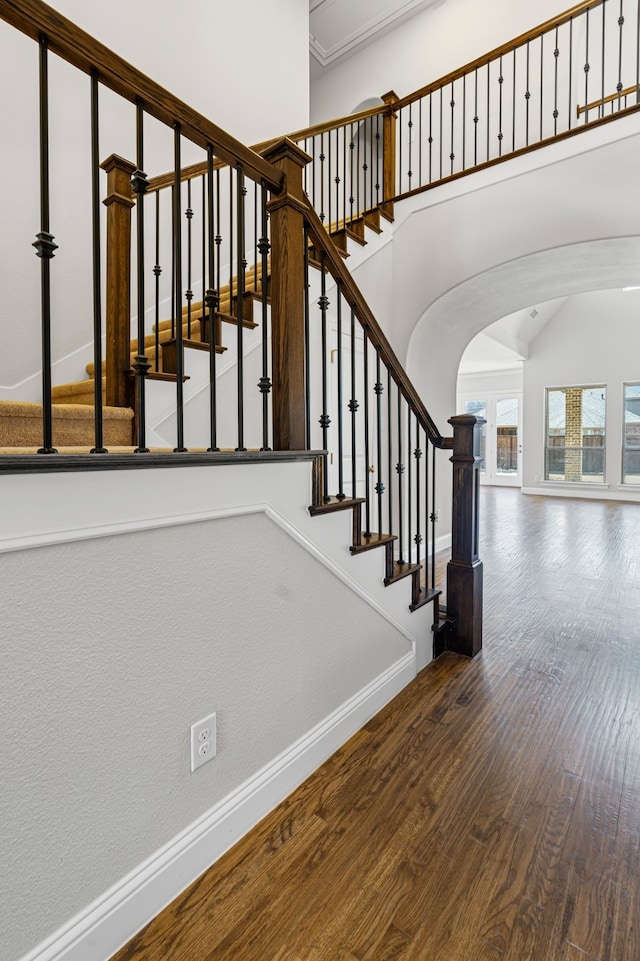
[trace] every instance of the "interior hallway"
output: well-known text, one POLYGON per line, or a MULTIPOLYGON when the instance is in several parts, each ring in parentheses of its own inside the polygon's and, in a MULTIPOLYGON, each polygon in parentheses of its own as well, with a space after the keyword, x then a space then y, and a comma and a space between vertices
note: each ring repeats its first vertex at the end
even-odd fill
POLYGON ((436 661, 299 789, 115 957, 121 961, 515 961, 636 961, 640 952, 640 510, 633 504, 523 496, 514 489, 484 488, 482 495, 482 556, 485 567, 485 649, 472 663, 450 653, 436 661))

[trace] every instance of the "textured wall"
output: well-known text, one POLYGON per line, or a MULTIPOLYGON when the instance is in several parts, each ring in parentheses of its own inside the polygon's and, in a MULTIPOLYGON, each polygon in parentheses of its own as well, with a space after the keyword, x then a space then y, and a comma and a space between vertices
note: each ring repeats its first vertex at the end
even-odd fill
POLYGON ((3 867, 0 877, 0 925, 3 959, 13 961, 89 903, 410 650, 407 640, 262 513, 9 553, 1 556, 3 592, 0 607, 3 641, 0 653, 0 845, 3 867), (189 725, 214 709, 218 712, 218 758, 192 775, 189 770, 189 725))

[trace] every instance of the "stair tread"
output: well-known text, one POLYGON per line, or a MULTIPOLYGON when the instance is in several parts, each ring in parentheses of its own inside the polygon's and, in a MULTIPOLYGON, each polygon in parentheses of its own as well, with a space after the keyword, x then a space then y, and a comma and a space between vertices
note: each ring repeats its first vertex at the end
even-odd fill
POLYGON ((393 565, 393 570, 392 574, 384 579, 385 586, 388 586, 414 573, 420 572, 422 568, 422 564, 410 564, 406 562, 402 563, 402 564, 396 561, 393 565))
POLYGON ((410 605, 410 611, 415 611, 434 600, 443 593, 438 589, 432 589, 426 590, 422 587, 420 599, 417 602, 410 605))
POLYGON ((372 532, 368 534, 360 534, 362 543, 350 546, 350 552, 355 555, 393 542, 397 540, 397 536, 390 534, 372 532))
POLYGON ((316 516, 351 509, 357 505, 365 502, 365 498, 345 498, 339 499, 336 497, 330 497, 328 501, 322 503, 317 505, 312 505, 308 508, 311 516, 316 516))

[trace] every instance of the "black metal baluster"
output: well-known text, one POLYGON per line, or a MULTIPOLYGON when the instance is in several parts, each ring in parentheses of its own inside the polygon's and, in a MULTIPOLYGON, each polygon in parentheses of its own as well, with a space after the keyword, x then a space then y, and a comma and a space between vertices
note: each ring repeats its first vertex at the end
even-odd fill
MULTIPOLYGON (((263 400, 263 441, 261 450, 265 451, 270 450, 269 443, 269 395, 272 384, 269 376, 268 337, 268 257, 270 250, 270 245, 268 233, 267 190, 267 183, 263 180, 261 184, 261 236, 258 244, 258 248, 261 258, 262 353, 262 374, 259 385, 263 400)), ((307 246, 305 241, 305 278, 308 268, 308 257, 307 246)), ((308 306, 308 299, 305 295, 306 309, 308 306)), ((307 449, 310 447, 307 438, 307 449)))
POLYGON ((305 406, 306 428, 306 449, 311 450, 311 429, 310 380, 310 314, 309 291, 309 238, 308 227, 305 220, 304 231, 304 353, 305 375, 305 406))
POLYGON ((175 242, 175 232, 174 228, 175 220, 175 199, 176 191, 174 182, 171 187, 171 200, 172 220, 171 243, 171 337, 173 340, 176 336, 176 330, 175 305, 176 301, 175 278, 176 247, 175 242))
POLYGON ((527 40, 526 51, 526 89, 525 93, 526 109, 526 129, 525 146, 529 146, 529 128, 530 106, 530 100, 531 96, 530 87, 530 42, 527 40))
POLYGON ((585 109, 584 114, 585 120, 585 124, 588 123, 589 106, 588 91, 588 83, 590 67, 589 60, 589 8, 587 8, 585 15, 586 20, 585 35, 585 63, 584 67, 585 77, 585 109))
POLYGON ((244 186, 244 176, 242 164, 238 163, 235 168, 236 172, 236 191, 237 213, 236 235, 237 239, 237 293, 236 297, 237 339, 237 388, 238 394, 237 401, 238 435, 237 452, 246 450, 244 443, 244 305, 245 279, 245 200, 246 190, 244 186))
POLYGON ((363 337, 363 364, 364 372, 363 384, 364 406, 364 439, 365 463, 365 536, 370 537, 371 533, 371 496, 369 475, 370 471, 370 446, 369 441, 370 437, 369 424, 369 379, 368 368, 369 362, 368 358, 369 348, 367 329, 365 327, 363 337))
POLYGON ((206 173, 201 176, 201 257, 202 261, 201 266, 201 286, 203 306, 202 311, 204 316, 204 294, 206 287, 207 248, 206 250, 207 237, 206 205, 207 201, 206 194, 206 173))
POLYGON ((498 78, 499 88, 499 126, 498 139, 499 145, 498 152, 498 156, 502 156, 502 149, 503 131, 502 127, 503 115, 503 85, 504 81, 503 70, 503 57, 501 55, 499 61, 499 74, 498 78))
POLYGON ((558 80, 559 58, 560 53, 559 46, 559 34, 558 29, 556 26, 555 37, 555 47, 554 51, 555 65, 554 92, 554 109, 553 113, 554 121, 554 136, 558 135, 557 134, 558 118, 559 114, 558 105, 558 80))
POLYGON ((316 137, 312 137, 312 204, 317 211, 316 194, 316 137))
POLYGON ((487 154, 486 158, 488 162, 490 158, 490 65, 488 62, 487 67, 487 154))
POLYGON ((181 124, 174 122, 174 174, 173 197, 173 236, 174 258, 173 269, 175 304, 176 374, 176 415, 177 443, 174 452, 185 452, 184 439, 184 387, 183 383, 184 367, 183 329, 182 320, 182 251, 181 228, 181 124))
POLYGON ((144 112, 141 100, 138 98, 136 105, 136 164, 137 168, 132 177, 132 189, 136 197, 137 241, 137 353, 133 365, 136 377, 136 418, 137 446, 134 453, 149 453, 146 444, 146 405, 145 398, 146 376, 151 365, 146 357, 145 344, 145 258, 144 207, 148 183, 144 168, 144 112))
POLYGON ((370 153, 369 168, 369 209, 373 208, 374 178, 374 146, 373 123, 373 117, 368 118, 369 132, 370 153))
POLYGON ((605 87, 606 50, 606 8, 607 0, 603 0, 602 5, 602 52, 601 75, 601 99, 602 105, 601 112, 601 116, 604 116, 606 92, 605 87))
MULTIPOLYGON (((40 230, 33 245, 41 262, 42 399, 43 415, 43 446, 38 450, 38 454, 54 454, 58 452, 53 446, 51 350, 51 303, 50 262, 57 248, 50 230, 49 154, 48 91, 48 40, 42 33, 39 37, 39 140, 40 162, 40 230)), ((95 371, 95 376, 99 379, 101 371, 95 371)))
MULTIPOLYGON (((234 200, 233 177, 231 167, 228 167, 229 191, 229 296, 228 314, 234 315, 234 303, 233 299, 234 287, 234 272, 233 268, 234 248, 237 254, 237 240, 234 244, 234 200)), ((238 274, 241 265, 238 261, 238 274)))
POLYGON ((343 135, 343 210, 343 216, 344 224, 346 227, 347 219, 347 143, 347 133, 346 126, 342 127, 343 135))
MULTIPOLYGON (((334 178, 336 193, 335 203, 336 219, 337 224, 340 225, 340 207, 339 203, 340 187, 341 180, 339 170, 339 131, 336 127, 336 142, 335 146, 336 156, 336 174, 334 178)), ((344 221, 342 226, 345 226, 344 221)))
POLYGON ((380 142, 381 138, 379 126, 380 122, 380 115, 376 113, 376 133, 375 137, 376 141, 376 173, 375 196, 375 206, 378 207, 380 200, 380 142))
POLYGON ((463 105, 462 128, 462 170, 466 170, 466 73, 463 77, 463 105))
POLYGON ((324 208, 324 164, 325 160, 324 147, 324 133, 322 133, 320 137, 320 152, 319 156, 320 164, 320 212, 319 214, 321 222, 324 222, 326 218, 324 208))
MULTIPOLYGON (((436 500, 436 448, 432 443, 431 447, 432 453, 432 471, 431 475, 432 479, 431 514, 432 533, 431 540, 431 588, 435 591, 435 568, 436 524, 437 517, 436 500)), ((425 434, 425 441, 428 450, 428 439, 425 434)), ((427 499, 428 497, 428 483, 427 485, 427 499)), ((425 585, 428 584, 425 577, 425 585)))
POLYGON ((93 263, 93 316, 94 358, 94 379, 95 445, 91 452, 97 454, 107 453, 104 444, 102 378, 102 315, 101 292, 101 227, 99 126, 99 100, 98 73, 95 69, 91 71, 91 171, 92 193, 92 241, 93 263))
POLYGON ((400 132, 398 143, 398 151, 399 149, 398 160, 399 186, 399 193, 402 194, 402 175, 403 171, 402 158, 403 131, 402 124, 402 106, 398 113, 398 128, 400 132))
POLYGON ((356 217, 360 217, 360 144, 361 140, 360 131, 360 124, 358 121, 357 126, 356 169, 357 173, 356 194, 356 217))
POLYGON ((356 463, 357 453, 356 416, 359 405, 356 396, 356 367, 355 344, 355 309, 352 303, 351 310, 350 347, 351 351, 350 359, 351 373, 351 398, 348 405, 351 415, 351 478, 352 498, 357 497, 357 486, 356 463))
POLYGON ((429 136, 428 140, 429 146, 429 183, 432 183, 432 160, 433 138, 433 127, 432 104, 432 92, 429 95, 429 136))
POLYGON ((258 226, 258 186, 257 181, 254 181, 254 204, 253 202, 254 216, 253 232, 254 244, 253 271, 253 292, 257 294, 258 262, 259 245, 258 226))
POLYGON ((569 78, 568 83, 568 129, 570 130, 572 126, 572 117, 573 105, 572 88, 573 66, 573 18, 571 18, 569 22, 569 65, 568 74, 569 78))
MULTIPOLYGON (((323 249, 321 256, 321 294, 318 303, 321 313, 321 347, 322 357, 321 361, 322 383, 322 411, 319 421, 322 431, 322 441, 323 449, 328 453, 328 431, 331 421, 328 412, 328 389, 327 366, 327 313, 329 302, 326 292, 326 255, 323 249)), ((325 469, 323 473, 323 495, 325 503, 329 501, 328 488, 328 456, 325 452, 325 469)))
POLYGON ((412 450, 412 432, 411 428, 412 422, 412 413, 410 404, 407 403, 407 551, 409 564, 411 563, 413 554, 412 547, 412 458, 411 454, 412 450))
POLYGON ((187 302, 187 338, 192 339, 191 325, 192 301, 193 297, 192 284, 192 228, 193 210, 191 206, 191 200, 192 182, 190 178, 187 181, 187 208, 185 212, 185 216, 187 223, 187 289, 185 293, 185 297, 187 302))
POLYGON ((350 221, 353 225, 354 214, 354 210, 353 210, 355 198, 354 193, 354 155, 355 147, 353 129, 353 122, 350 125, 350 142, 349 146, 350 158, 350 195, 349 199, 350 207, 350 221))
POLYGON ((332 217, 332 177, 331 154, 332 154, 331 147, 331 131, 327 131, 328 145, 328 151, 327 158, 328 168, 327 185, 328 207, 328 230, 330 234, 333 224, 332 217))
POLYGON ((450 101, 451 117, 451 129, 450 152, 450 174, 453 175, 455 154, 454 151, 454 135, 455 113, 454 82, 451 82, 451 97, 450 101))
POLYGON ((393 466, 392 459, 393 455, 392 446, 392 401, 391 378, 391 370, 387 367, 387 467, 388 489, 387 493, 388 509, 388 521, 389 519, 388 533, 393 533, 393 466))
MULTIPOLYGON (((305 193, 309 194, 308 185, 308 165, 305 165, 303 169, 303 177, 304 189, 305 193)), ((304 138, 304 146, 303 148, 306 153, 308 153, 308 138, 304 138)))
POLYGON ((383 481, 382 446, 382 395, 384 387, 381 381, 381 366, 380 349, 376 347, 376 382, 374 386, 374 391, 376 395, 376 426, 378 473, 378 477, 375 489, 377 495, 378 515, 378 532, 382 533, 382 515, 383 511, 382 498, 385 488, 383 481))
POLYGON ((636 31, 636 103, 640 103, 640 0, 638 0, 637 10, 636 31))
POLYGON ((221 248, 222 244, 221 227, 221 201, 220 168, 216 169, 216 198, 215 202, 216 220, 216 234, 215 238, 216 252, 216 263, 215 282, 212 287, 218 292, 218 309, 219 307, 221 276, 221 248))
MULTIPOLYGON (((619 52, 618 75, 617 91, 618 93, 618 110, 621 110, 621 99, 620 95, 623 88, 622 79, 623 40, 623 30, 625 21, 624 12, 624 0, 620 0, 620 11, 618 20, 619 32, 619 52)), ((625 98, 625 108, 626 106, 626 96, 625 98)))
POLYGON ((540 142, 543 138, 543 128, 544 106, 544 61, 543 57, 544 41, 544 35, 541 35, 540 40, 540 142))
POLYGON ((512 151, 515 152, 516 146, 516 90, 517 86, 516 75, 516 49, 513 50, 513 78, 512 101, 512 151))
POLYGON ((413 126, 412 113, 412 105, 410 102, 409 107, 408 134, 408 182, 407 189, 410 191, 412 187, 412 178, 413 174, 412 167, 412 130, 413 126))
POLYGON ((441 180, 443 176, 443 98, 443 88, 440 86, 440 98, 439 121, 439 179, 441 180))
POLYGON ((217 312, 219 305, 219 291, 216 284, 216 249, 219 257, 219 246, 215 247, 218 238, 214 238, 214 190, 217 189, 216 210, 219 225, 219 169, 216 173, 216 184, 214 188, 214 151, 212 145, 208 145, 207 150, 208 256, 208 286, 204 297, 203 314, 206 309, 208 317, 209 364, 210 438, 209 452, 219 451, 217 440, 217 339, 216 333, 217 325, 217 312))
POLYGON ((421 97, 418 102, 419 107, 418 118, 419 131, 418 140, 418 150, 419 154, 418 169, 418 181, 420 187, 423 184, 422 177, 422 149, 423 151, 422 142, 422 108, 423 98, 421 97))
POLYGON ((421 502, 420 465, 422 454, 420 447, 420 424, 416 415, 416 446, 413 453, 416 465, 416 483, 415 487, 416 503, 416 532, 413 539, 416 546, 416 564, 421 565, 421 544, 423 539, 421 532, 421 502))
POLYGON ((477 154, 478 138, 478 125, 479 121, 478 110, 478 69, 476 68, 474 72, 475 76, 474 91, 474 119, 473 117, 474 125, 474 166, 476 166, 478 162, 477 154))
POLYGON ((154 276, 155 298, 155 312, 154 333, 155 341, 154 345, 155 349, 155 357, 154 368, 157 373, 159 369, 160 345, 160 277, 162 273, 162 268, 160 264, 160 191, 156 189, 155 196, 155 261, 153 269, 154 276))
POLYGON ((343 367, 342 322, 342 286, 341 281, 336 281, 337 309, 337 394, 338 416, 338 487, 337 500, 345 500, 344 485, 344 459, 343 436, 343 367))
POLYGON ((405 470, 403 459, 402 430, 402 393, 399 383, 397 386, 397 434, 398 460, 396 466, 396 471, 398 475, 398 521, 399 551, 398 564, 402 565, 405 563, 404 556, 404 523, 403 500, 403 477, 405 470))

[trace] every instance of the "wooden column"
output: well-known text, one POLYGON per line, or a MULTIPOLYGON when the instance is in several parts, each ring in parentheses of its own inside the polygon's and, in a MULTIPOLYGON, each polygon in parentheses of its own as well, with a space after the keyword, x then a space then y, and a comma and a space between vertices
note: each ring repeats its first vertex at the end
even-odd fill
POLYGON ((304 322, 305 286, 304 255, 304 216, 307 206, 304 199, 302 171, 311 158, 293 142, 285 138, 269 148, 263 156, 285 174, 283 191, 269 203, 271 246, 271 275, 270 279, 272 350, 272 377, 273 441, 275 450, 306 450, 304 322))
POLYGON ((448 420, 453 428, 453 455, 451 459, 453 467, 452 546, 452 556, 447 568, 447 615, 455 619, 455 625, 452 633, 447 640, 447 649, 471 657, 475 656, 482 648, 483 589, 483 565, 478 556, 479 546, 479 467, 483 459, 478 455, 481 426, 485 423, 484 419, 469 415, 459 415, 448 420))
POLYGON ((131 187, 131 178, 136 168, 134 164, 116 155, 111 155, 100 166, 107 172, 107 195, 103 202, 107 208, 106 261, 106 405, 116 407, 131 407, 130 359, 131 345, 130 318, 131 237, 131 209, 134 205, 131 187))
MULTIPOLYGON (((393 211, 392 201, 396 194, 396 151, 397 129, 397 114, 392 108, 384 115, 383 130, 383 192, 384 208, 390 217, 393 211)), ((391 108, 399 99, 394 90, 382 95, 383 102, 391 108)))

